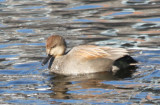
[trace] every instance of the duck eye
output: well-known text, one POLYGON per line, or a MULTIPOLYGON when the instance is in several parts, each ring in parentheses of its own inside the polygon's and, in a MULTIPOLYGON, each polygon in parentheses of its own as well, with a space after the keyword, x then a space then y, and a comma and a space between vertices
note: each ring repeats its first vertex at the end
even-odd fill
POLYGON ((56 45, 54 45, 50 48, 52 48, 56 47, 56 45))

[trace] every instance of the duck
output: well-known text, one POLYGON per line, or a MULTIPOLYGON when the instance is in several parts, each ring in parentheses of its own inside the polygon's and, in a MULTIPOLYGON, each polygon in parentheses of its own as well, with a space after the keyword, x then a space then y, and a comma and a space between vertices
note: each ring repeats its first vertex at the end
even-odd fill
POLYGON ((89 45, 80 45, 73 47, 70 51, 66 52, 67 47, 65 39, 62 36, 58 35, 52 35, 48 37, 46 41, 46 50, 47 58, 46 56, 42 62, 42 65, 46 65, 49 60, 49 66, 50 72, 61 75, 77 75, 93 73, 104 72, 113 72, 118 71, 118 70, 127 68, 131 64, 137 62, 129 55, 129 51, 123 48, 117 48, 105 46, 89 45))

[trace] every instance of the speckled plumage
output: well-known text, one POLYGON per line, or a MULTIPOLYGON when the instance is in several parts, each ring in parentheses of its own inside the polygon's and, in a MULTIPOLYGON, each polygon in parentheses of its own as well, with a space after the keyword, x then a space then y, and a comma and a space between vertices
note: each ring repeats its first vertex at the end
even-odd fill
POLYGON ((122 48, 113 48, 104 46, 86 45, 82 45, 74 47, 66 54, 65 55, 66 45, 65 41, 62 36, 57 35, 53 35, 49 37, 46 42, 46 51, 48 55, 52 55, 54 58, 50 71, 58 74, 67 75, 74 75, 83 74, 100 72, 107 71, 112 72, 115 67, 112 66, 114 66, 113 63, 117 60, 127 55, 128 55, 128 51, 126 49, 122 48))

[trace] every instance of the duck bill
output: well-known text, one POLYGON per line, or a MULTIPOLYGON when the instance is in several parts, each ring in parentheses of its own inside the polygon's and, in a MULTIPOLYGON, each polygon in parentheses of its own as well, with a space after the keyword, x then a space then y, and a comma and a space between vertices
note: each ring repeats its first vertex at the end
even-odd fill
POLYGON ((48 54, 48 56, 44 58, 41 65, 43 66, 49 61, 52 56, 53 55, 48 54))
POLYGON ((52 56, 50 59, 49 66, 48 64, 48 69, 50 69, 54 60, 55 57, 52 56))

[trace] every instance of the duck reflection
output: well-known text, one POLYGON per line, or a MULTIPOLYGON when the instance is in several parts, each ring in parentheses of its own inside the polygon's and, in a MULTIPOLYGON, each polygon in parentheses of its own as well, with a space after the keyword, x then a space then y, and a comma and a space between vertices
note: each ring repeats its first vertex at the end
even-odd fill
MULTIPOLYGON (((90 93, 88 95, 88 91, 92 90, 93 89, 98 89, 109 90, 115 89, 119 88, 115 86, 110 84, 104 84, 101 82, 107 81, 111 81, 120 80, 124 78, 128 78, 131 77, 137 67, 135 66, 130 66, 130 67, 126 69, 120 70, 119 71, 115 73, 109 72, 104 72, 89 74, 73 76, 65 76, 61 75, 53 74, 53 76, 50 80, 50 84, 49 84, 53 92, 54 93, 50 95, 51 98, 56 99, 84 99, 88 98, 99 97, 99 98, 103 96, 103 94, 94 94, 90 93), (79 92, 83 91, 85 92, 79 93, 79 92)), ((92 92, 94 93, 94 91, 92 92)))

